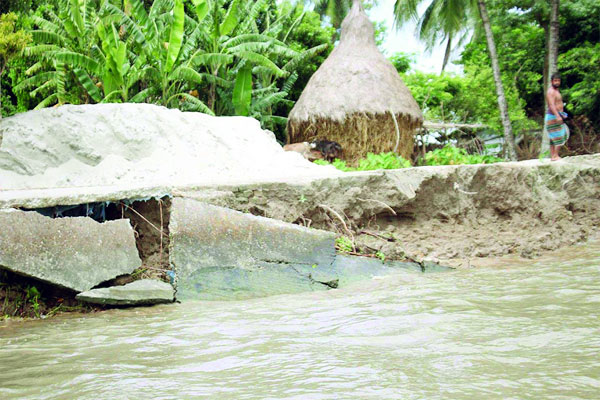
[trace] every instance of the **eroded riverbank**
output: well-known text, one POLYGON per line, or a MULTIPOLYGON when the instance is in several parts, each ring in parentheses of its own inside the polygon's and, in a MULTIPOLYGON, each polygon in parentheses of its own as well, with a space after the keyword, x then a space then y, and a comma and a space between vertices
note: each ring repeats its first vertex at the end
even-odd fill
MULTIPOLYGON (((0 208, 50 209, 78 204, 87 212, 90 199, 101 205, 107 204, 106 213, 114 218, 130 218, 143 270, 173 282, 179 274, 170 251, 173 247, 173 233, 169 234, 171 219, 171 200, 187 209, 187 204, 208 204, 269 218, 259 224, 273 225, 265 233, 285 222, 328 231, 347 238, 353 253, 388 260, 414 261, 423 265, 431 261, 460 268, 469 268, 484 264, 486 259, 509 255, 532 259, 547 252, 597 237, 600 220, 600 155, 570 157, 559 162, 532 160, 523 162, 418 168, 345 174, 333 177, 292 179, 255 183, 126 188, 104 187, 0 191, 0 208)), ((218 256, 213 257, 210 282, 225 291, 230 283, 232 293, 241 288, 259 287, 261 295, 269 295, 268 283, 259 283, 264 270, 287 268, 280 260, 268 252, 248 264, 246 255, 231 265, 220 265, 218 256)), ((331 288, 340 278, 339 273, 321 269, 314 271, 309 267, 320 263, 307 262, 302 285, 312 289, 317 271, 323 276, 317 280, 331 288)), ((218 221, 208 220, 189 225, 196 215, 194 211, 188 218, 180 219, 185 232, 193 232, 192 225, 207 223, 206 238, 212 237, 211 229, 225 234, 224 239, 231 237, 218 221)), ((231 227, 240 241, 255 243, 239 254, 251 254, 253 250, 267 246, 271 236, 265 236, 265 244, 254 242, 252 231, 231 227)), ((198 280, 184 283, 196 291, 211 289, 198 280)), ((297 271, 282 271, 289 276, 293 282, 298 278, 297 271)), ((183 241, 194 247, 193 241, 206 239, 181 237, 183 241)), ((188 258, 179 256, 179 267, 190 264, 188 258)), ((272 286, 273 294, 282 293, 280 288, 272 286)), ((224 213, 225 222, 235 216, 224 213)), ((112 284, 130 283, 130 278, 112 284)), ((191 276, 200 279, 195 271, 191 276)))
POLYGON ((429 259, 457 267, 476 266, 481 259, 512 255, 530 259, 559 248, 583 242, 597 237, 600 224, 600 155, 567 157, 559 162, 533 160, 498 164, 427 167, 348 174, 342 177, 303 182, 274 183, 263 185, 227 186, 190 190, 175 193, 247 212, 335 232, 353 239, 360 252, 373 254, 380 252, 391 258, 422 261, 429 259))

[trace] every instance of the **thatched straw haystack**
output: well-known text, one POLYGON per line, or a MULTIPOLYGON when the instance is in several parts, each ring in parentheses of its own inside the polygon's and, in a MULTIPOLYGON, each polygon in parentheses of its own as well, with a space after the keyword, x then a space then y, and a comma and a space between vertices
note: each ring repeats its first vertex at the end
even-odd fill
POLYGON ((288 125, 288 141, 293 142, 311 141, 317 139, 333 140, 340 143, 343 149, 344 159, 351 162, 366 156, 367 152, 396 151, 405 158, 409 158, 412 152, 414 131, 423 123, 423 117, 418 105, 391 62, 382 55, 376 46, 373 25, 365 13, 359 0, 354 0, 353 7, 342 23, 341 39, 339 44, 311 78, 299 99, 289 114, 288 125))

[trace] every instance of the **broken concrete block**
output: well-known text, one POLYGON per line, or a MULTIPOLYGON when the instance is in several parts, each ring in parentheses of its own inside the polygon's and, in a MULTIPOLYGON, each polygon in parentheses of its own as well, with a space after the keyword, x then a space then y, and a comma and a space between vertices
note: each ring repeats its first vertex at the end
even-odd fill
POLYGON ((387 261, 384 263, 379 259, 356 256, 351 256, 338 254, 332 268, 336 272, 340 279, 339 284, 342 286, 358 281, 371 278, 375 276, 384 276, 396 273, 399 271, 423 272, 422 266, 416 263, 395 261, 387 261))
POLYGON ((0 210, 0 266, 16 273, 38 279, 80 292, 88 290, 101 283, 121 275, 132 273, 141 263, 136 246, 133 230, 127 220, 119 220, 100 223, 86 217, 52 219, 35 212, 27 212, 16 210, 0 210))
POLYGON ((307 292, 328 289, 325 285, 312 282, 309 277, 298 273, 289 265, 280 264, 258 263, 254 266, 244 268, 232 266, 224 267, 208 267, 198 268, 179 282, 177 294, 178 299, 215 300, 238 300, 284 294, 307 292))
POLYGON ((124 305, 128 306, 147 305, 151 305, 163 303, 171 303, 174 299, 174 288, 168 283, 151 279, 144 279, 129 283, 123 286, 116 286, 105 288, 94 289, 80 293, 76 297, 76 299, 90 303, 108 305, 124 305))
POLYGON ((172 202, 170 227, 171 261, 176 270, 178 298, 205 298, 202 293, 214 289, 222 293, 225 287, 222 282, 227 281, 232 282, 229 292, 246 291, 251 286, 264 295, 270 294, 300 292, 314 284, 309 275, 303 271, 315 265, 324 268, 331 265, 335 258, 335 237, 333 233, 307 228, 292 224, 209 205, 192 199, 176 198, 172 202), (273 278, 256 281, 257 286, 248 282, 255 277, 268 275, 273 278), (209 282, 214 282, 216 286, 211 287, 209 282))

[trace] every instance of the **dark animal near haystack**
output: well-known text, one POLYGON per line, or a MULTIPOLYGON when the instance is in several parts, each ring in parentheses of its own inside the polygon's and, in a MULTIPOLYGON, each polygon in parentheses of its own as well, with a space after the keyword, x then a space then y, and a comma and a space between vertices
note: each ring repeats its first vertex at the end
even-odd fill
POLYGON ((312 147, 314 144, 314 149, 318 151, 322 154, 324 159, 330 162, 335 159, 340 157, 342 152, 342 148, 340 144, 334 141, 324 140, 318 140, 310 143, 312 147))
POLYGON ((300 153, 305 158, 311 161, 318 159, 323 159, 330 162, 341 156, 342 148, 340 144, 334 141, 324 140, 316 140, 318 141, 296 143, 284 145, 283 148, 286 151, 294 151, 300 153))

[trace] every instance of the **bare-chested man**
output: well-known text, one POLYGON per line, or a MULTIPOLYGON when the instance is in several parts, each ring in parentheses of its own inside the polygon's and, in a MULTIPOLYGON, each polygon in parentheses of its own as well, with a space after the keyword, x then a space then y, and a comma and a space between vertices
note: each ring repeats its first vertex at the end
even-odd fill
POLYGON ((564 118, 568 115, 563 110, 563 101, 559 89, 561 82, 560 74, 554 73, 551 77, 551 85, 547 91, 546 96, 548 106, 548 110, 546 110, 545 121, 546 128, 549 136, 550 145, 551 159, 553 161, 559 160, 559 148, 567 141, 567 128, 564 122, 564 118))

